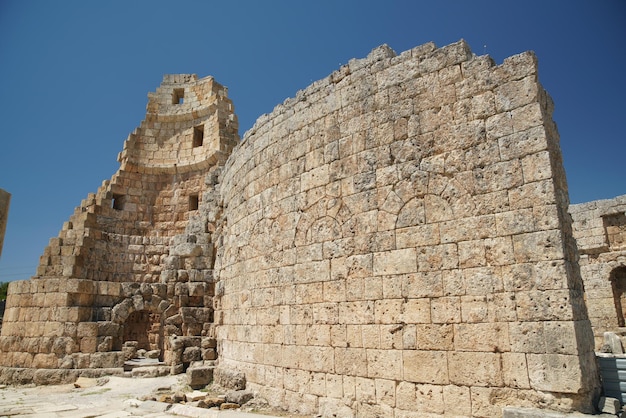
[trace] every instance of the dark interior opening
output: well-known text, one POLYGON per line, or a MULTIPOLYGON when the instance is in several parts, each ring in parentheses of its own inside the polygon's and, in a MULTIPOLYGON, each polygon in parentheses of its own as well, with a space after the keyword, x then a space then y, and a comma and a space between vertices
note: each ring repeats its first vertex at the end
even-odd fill
POLYGON ((127 197, 123 196, 125 195, 113 194, 112 201, 112 208, 116 210, 122 210, 124 209, 125 199, 127 197))
POLYGON ((184 102, 184 89, 182 88, 178 88, 173 90, 172 99, 172 104, 183 104, 184 102))
POLYGON ((193 147, 198 147, 203 145, 204 133, 204 128, 203 124, 198 126, 194 127, 193 136, 193 147))
POLYGON ((189 196, 189 210, 198 210, 199 206, 199 196, 196 194, 189 196))

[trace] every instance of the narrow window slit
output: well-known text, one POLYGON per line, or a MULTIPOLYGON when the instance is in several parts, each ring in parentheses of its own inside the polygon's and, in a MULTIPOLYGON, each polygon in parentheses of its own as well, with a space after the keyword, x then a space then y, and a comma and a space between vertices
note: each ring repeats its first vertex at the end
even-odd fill
POLYGON ((199 206, 199 198, 198 194, 194 194, 189 196, 189 211, 198 210, 199 206))
POLYGON ((199 147, 203 145, 204 133, 204 128, 203 124, 198 126, 194 127, 193 134, 193 147, 199 147))

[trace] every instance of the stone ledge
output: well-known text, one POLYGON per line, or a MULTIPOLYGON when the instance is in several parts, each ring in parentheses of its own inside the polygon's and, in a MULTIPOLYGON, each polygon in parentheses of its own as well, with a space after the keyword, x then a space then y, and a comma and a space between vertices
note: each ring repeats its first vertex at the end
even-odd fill
POLYGON ((615 415, 607 414, 601 414, 597 415, 593 414, 573 413, 564 413, 553 411, 530 408, 518 408, 508 407, 503 409, 503 418, 573 418, 596 417, 596 418, 603 417, 615 417, 615 415))
POLYGON ((82 369, 46 369, 26 368, 0 367, 0 384, 22 385, 31 384, 41 385, 62 384, 74 383, 79 377, 96 378, 107 376, 124 376, 123 368, 82 369))

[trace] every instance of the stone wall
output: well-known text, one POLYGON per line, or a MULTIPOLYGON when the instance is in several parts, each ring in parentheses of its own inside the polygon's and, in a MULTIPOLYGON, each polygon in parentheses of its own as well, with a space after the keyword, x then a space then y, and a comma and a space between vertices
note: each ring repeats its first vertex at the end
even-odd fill
POLYGON ((487 56, 475 56, 463 41, 438 49, 431 42, 398 55, 384 45, 364 59, 354 60, 262 116, 239 144, 236 118, 225 88, 210 78, 199 79, 192 75, 167 76, 155 93, 150 93, 146 118, 125 142, 119 171, 84 201, 44 251, 35 278, 11 284, 0 342, 0 382, 68 382, 77 376, 118 372, 132 349, 155 350, 176 374, 192 363, 213 361, 219 351, 219 375, 244 373, 249 386, 276 406, 300 413, 327 416, 500 416, 503 406, 540 406, 560 410, 590 410, 598 385, 593 354, 593 336, 585 307, 556 128, 551 119, 552 103, 538 82, 536 59, 532 53, 517 54, 498 66, 487 56))
POLYGON ((608 331, 616 332, 622 336, 626 335, 625 320, 626 304, 626 194, 613 199, 596 201, 569 206, 573 221, 574 233, 580 253, 579 264, 585 287, 586 301, 595 336, 597 351, 601 348, 603 341, 603 332, 608 331))
POLYGON ((166 75, 158 91, 149 95, 146 118, 124 143, 124 150, 119 154, 120 168, 116 174, 82 202, 56 238, 51 239, 41 258, 37 273, 31 280, 11 282, 0 340, 0 381, 45 383, 71 380, 79 374, 121 370, 129 347, 157 351, 160 359, 171 365, 173 372, 182 372, 190 359, 184 360, 185 343, 172 339, 193 338, 199 343, 196 352, 207 358, 215 359, 213 320, 213 235, 219 216, 215 185, 218 172, 238 139, 236 118, 225 88, 209 77, 199 81, 195 75, 166 75), (138 341, 133 340, 143 333, 149 334, 138 341))
POLYGON ((10 199, 11 195, 3 189, 0 189, 0 257, 2 254, 3 244, 8 218, 10 199))
POLYGON ((527 406, 536 405, 563 410, 591 408, 591 399, 597 383, 591 331, 584 304, 581 280, 575 263, 576 251, 571 233, 566 183, 555 125, 551 119, 552 103, 538 82, 536 58, 531 52, 513 56, 497 67, 488 56, 474 56, 464 41, 438 49, 429 43, 397 55, 386 46, 375 49, 366 59, 354 60, 260 118, 226 162, 221 186, 225 224, 217 259, 216 316, 221 367, 243 371, 251 388, 287 410, 326 416, 410 416, 417 411, 422 415, 499 416, 504 405, 527 406))

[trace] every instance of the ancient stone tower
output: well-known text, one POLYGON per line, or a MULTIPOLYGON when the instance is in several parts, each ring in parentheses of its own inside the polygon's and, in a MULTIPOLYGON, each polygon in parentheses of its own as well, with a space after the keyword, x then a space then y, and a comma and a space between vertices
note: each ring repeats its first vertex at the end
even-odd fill
POLYGON ((191 76, 169 76, 149 101, 147 118, 125 144, 119 172, 80 206, 45 252, 36 278, 12 284, 0 344, 3 381, 42 380, 60 368, 70 378, 93 368, 119 368, 130 345, 158 352, 174 373, 182 371, 190 360, 218 358, 218 369, 244 373, 249 386, 274 405, 293 411, 326 416, 500 416, 505 406, 591 411, 598 386, 591 328, 584 300, 557 132, 551 119, 552 103, 538 81, 536 57, 530 52, 517 55, 496 66, 489 56, 475 56, 463 41, 438 49, 431 42, 398 55, 385 45, 374 50, 366 59, 354 60, 262 116, 226 159, 237 140, 237 124, 224 89, 210 78, 198 80, 191 76))
POLYGON ((184 367, 182 352, 187 344, 205 348, 205 356, 214 358, 213 293, 214 234, 218 217, 214 185, 217 172, 238 141, 238 127, 232 103, 227 97, 226 89, 209 77, 200 80, 194 75, 165 76, 161 86, 149 96, 146 118, 128 138, 118 158, 121 165, 117 173, 77 208, 58 236, 51 240, 42 257, 36 275, 31 280, 11 283, 0 341, 0 365, 4 366, 2 380, 43 382, 66 380, 87 369, 111 369, 123 367, 125 341, 137 341, 131 348, 158 351, 160 358, 180 373, 184 367), (194 337, 173 345, 170 340, 172 336, 194 337))

